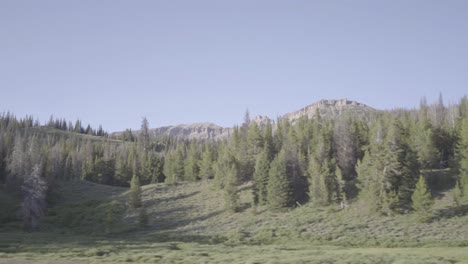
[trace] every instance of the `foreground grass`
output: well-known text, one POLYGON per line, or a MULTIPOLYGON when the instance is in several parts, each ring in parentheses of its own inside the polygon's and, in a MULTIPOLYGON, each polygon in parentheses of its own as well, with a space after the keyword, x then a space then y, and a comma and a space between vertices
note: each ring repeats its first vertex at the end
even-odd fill
POLYGON ((181 242, 167 238, 162 242, 153 237, 128 240, 124 240, 120 238, 100 237, 63 236, 58 234, 42 233, 29 234, 25 233, 4 233, 0 239, 0 263, 41 263, 41 261, 49 261, 44 263, 61 263, 66 260, 72 263, 119 263, 123 262, 146 263, 383 263, 468 263, 468 247, 451 247, 391 248, 351 248, 332 246, 318 246, 292 242, 287 244, 257 245, 231 245, 227 243, 181 242))
POLYGON ((19 231, 20 222, 11 218, 19 202, 0 191, 0 212, 11 212, 0 223, 0 264, 38 263, 45 264, 119 263, 123 262, 146 263, 391 263, 468 263, 468 208, 454 209, 451 192, 440 193, 436 201, 433 220, 428 223, 418 223, 411 214, 386 217, 367 214, 354 202, 345 211, 335 207, 317 207, 306 205, 283 212, 270 212, 264 207, 250 208, 251 187, 248 183, 240 187, 240 211, 233 214, 225 211, 223 202, 218 198, 223 196, 222 191, 214 189, 209 182, 184 183, 173 186, 159 184, 143 186, 143 202, 148 212, 149 222, 147 227, 141 228, 138 224, 138 213, 127 206, 128 189, 100 185, 87 182, 74 181, 58 184, 58 193, 47 217, 43 219, 41 232, 31 234, 19 231), (107 213, 113 208, 115 212, 110 228, 107 213))

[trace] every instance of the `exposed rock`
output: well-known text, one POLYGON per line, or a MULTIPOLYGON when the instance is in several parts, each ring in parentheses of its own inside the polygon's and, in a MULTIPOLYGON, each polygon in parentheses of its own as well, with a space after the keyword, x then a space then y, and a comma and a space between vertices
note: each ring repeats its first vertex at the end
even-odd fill
MULTIPOLYGON (((376 111, 375 109, 361 103, 355 101, 344 99, 339 100, 321 100, 315 103, 305 107, 297 111, 285 114, 282 118, 285 118, 289 120, 293 123, 301 117, 305 115, 310 119, 314 118, 318 112, 322 118, 334 118, 345 115, 348 115, 359 118, 368 116, 376 111)), ((195 123, 193 124, 184 124, 173 126, 167 126, 151 129, 150 130, 153 136, 169 136, 184 139, 221 139, 229 137, 232 134, 233 128, 225 128, 212 123, 195 123)), ((270 117, 258 115, 250 121, 257 123, 261 128, 265 127, 268 123, 275 123, 270 117)), ((112 136, 120 135, 123 132, 117 132, 112 134, 112 136)), ((138 130, 134 132, 138 135, 138 130)))
POLYGON ((273 122, 273 120, 266 116, 257 115, 253 120, 252 118, 251 122, 257 123, 257 125, 261 128, 265 127, 266 125, 270 123, 271 125, 273 122))
POLYGON ((375 112, 376 110, 364 104, 354 101, 346 99, 340 99, 338 100, 321 100, 315 103, 305 107, 297 111, 285 114, 283 118, 287 119, 294 123, 296 121, 302 116, 306 116, 310 119, 314 118, 318 114, 324 118, 335 118, 339 116, 345 115, 349 115, 355 117, 361 117, 366 116, 372 112, 375 112))
POLYGON ((155 136, 168 136, 186 139, 217 139, 229 137, 231 132, 232 128, 224 128, 215 124, 211 123, 196 123, 192 124, 182 124, 174 126, 168 126, 150 129, 151 133, 155 136))

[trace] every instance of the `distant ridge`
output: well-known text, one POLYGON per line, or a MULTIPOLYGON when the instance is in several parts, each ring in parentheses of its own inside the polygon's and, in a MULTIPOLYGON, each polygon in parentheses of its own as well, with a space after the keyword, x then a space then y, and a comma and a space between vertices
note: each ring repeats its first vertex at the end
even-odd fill
POLYGON ((217 125, 213 123, 194 123, 192 124, 182 124, 174 126, 167 126, 151 129, 150 128, 151 133, 155 136, 167 136, 180 138, 187 139, 215 139, 229 137, 232 128, 225 128, 217 125))
POLYGON ((306 116, 310 119, 314 118, 317 113, 324 118, 335 118, 344 115, 349 115, 355 117, 359 117, 366 116, 371 113, 377 110, 359 102, 346 99, 330 100, 326 100, 324 99, 317 102, 307 106, 299 110, 285 114, 283 118, 287 119, 292 122, 293 122, 304 116, 306 116))
MULTIPOLYGON (((287 113, 280 118, 287 119, 293 123, 303 116, 306 116, 310 119, 314 118, 318 112, 322 118, 337 118, 345 115, 359 118, 368 116, 377 111, 377 110, 362 103, 346 99, 330 100, 323 99, 294 112, 287 113)), ((213 139, 221 139, 229 137, 232 134, 233 128, 222 127, 213 123, 206 122, 206 123, 183 124, 172 126, 166 126, 150 129, 152 135, 156 137, 165 136, 174 137, 182 139, 198 139, 202 140, 213 139)), ((257 123, 260 127, 264 127, 266 124, 275 122, 267 116, 256 116, 250 121, 257 123)), ((117 136, 123 133, 121 132, 116 132, 111 134, 113 136, 117 136)), ((134 131, 137 133, 140 131, 134 131)))

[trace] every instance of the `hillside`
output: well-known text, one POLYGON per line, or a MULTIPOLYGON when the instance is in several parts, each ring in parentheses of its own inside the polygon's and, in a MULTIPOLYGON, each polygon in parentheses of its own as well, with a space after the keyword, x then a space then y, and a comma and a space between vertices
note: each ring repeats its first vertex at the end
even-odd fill
POLYGON ((336 206, 317 208, 306 205, 280 213, 271 212, 262 207, 254 209, 249 207, 252 186, 248 183, 239 187, 242 210, 234 214, 225 211, 221 191, 214 190, 211 182, 180 183, 176 186, 161 184, 143 186, 143 201, 149 216, 149 225, 141 230, 138 226, 137 212, 127 206, 127 189, 101 185, 80 181, 59 183, 55 205, 51 207, 42 232, 31 235, 14 232, 14 224, 4 225, 0 230, 0 263, 19 263, 17 258, 40 259, 67 259, 78 264, 80 260, 107 262, 165 263, 169 262, 192 263, 264 263, 272 259, 282 259, 277 263, 293 263, 297 262, 318 263, 394 263, 395 257, 408 263, 467 263, 468 229, 468 215, 446 214, 451 210, 452 192, 441 192, 436 201, 434 222, 423 224, 415 222, 411 214, 385 218, 363 214, 355 202, 347 210, 341 210, 336 206), (105 231, 106 212, 112 203, 120 209, 120 219, 110 234, 105 231))

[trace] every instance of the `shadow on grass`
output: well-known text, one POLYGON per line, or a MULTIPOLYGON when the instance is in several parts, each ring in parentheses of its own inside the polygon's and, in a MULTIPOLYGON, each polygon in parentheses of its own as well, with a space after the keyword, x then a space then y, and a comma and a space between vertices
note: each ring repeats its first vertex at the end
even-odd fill
POLYGON ((157 212, 149 216, 156 220, 154 220, 154 225, 160 231, 176 229, 177 228, 188 225, 195 222, 204 221, 222 214, 224 212, 221 210, 212 212, 207 214, 201 215, 194 217, 190 217, 190 215, 187 215, 187 212, 194 212, 194 207, 190 206, 186 206, 184 207, 180 207, 166 210, 157 212))
POLYGON ((148 206, 153 206, 159 203, 170 202, 188 198, 192 197, 201 192, 199 191, 195 191, 187 194, 179 195, 175 197, 160 198, 152 199, 151 201, 144 203, 148 206))
POLYGON ((436 210, 434 217, 434 219, 440 220, 442 219, 446 219, 454 217, 458 217, 468 215, 468 204, 464 204, 466 205, 456 206, 450 207, 436 210))

